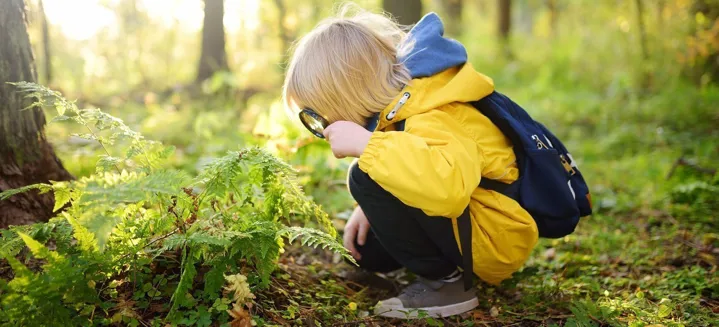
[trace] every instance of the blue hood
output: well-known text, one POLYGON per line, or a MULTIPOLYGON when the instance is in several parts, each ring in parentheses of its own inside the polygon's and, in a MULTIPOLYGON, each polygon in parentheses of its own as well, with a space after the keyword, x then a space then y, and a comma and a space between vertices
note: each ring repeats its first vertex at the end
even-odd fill
MULTIPOLYGON (((410 31, 406 42, 412 42, 412 46, 411 51, 407 54, 398 58, 408 69, 412 78, 419 78, 431 76, 453 67, 461 65, 467 62, 467 53, 465 47, 457 41, 443 36, 444 28, 442 21, 436 13, 429 13, 422 18, 410 31)), ((372 132, 376 128, 378 120, 378 115, 368 121, 366 128, 372 132)))
POLYGON ((461 65, 467 62, 467 53, 465 47, 457 41, 443 36, 444 28, 442 21, 436 13, 429 13, 420 20, 409 33, 408 42, 413 42, 412 48, 409 54, 398 58, 408 69, 412 78, 419 78, 431 76, 453 67, 461 65))

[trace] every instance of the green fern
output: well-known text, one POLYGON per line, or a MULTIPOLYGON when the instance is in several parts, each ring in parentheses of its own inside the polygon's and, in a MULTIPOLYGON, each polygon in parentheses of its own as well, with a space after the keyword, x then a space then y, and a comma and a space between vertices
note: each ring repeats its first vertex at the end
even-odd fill
POLYGON ((6 200, 15 195, 19 194, 24 193, 31 190, 38 190, 42 193, 46 193, 52 190, 52 186, 47 184, 40 183, 38 184, 33 184, 22 187, 15 189, 11 189, 0 193, 0 201, 6 200))
POLYGON ((353 263, 356 263, 354 259, 350 254, 348 250, 344 248, 342 244, 337 241, 337 239, 328 234, 316 229, 292 226, 293 227, 286 227, 278 231, 278 236, 287 238, 290 243, 299 238, 303 239, 301 240, 302 245, 330 250, 334 252, 339 253, 348 260, 353 263))
MULTIPOLYGON (((46 223, 3 230, 0 239, 0 257, 6 258, 16 278, 0 284, 0 324, 39 325, 81 325, 110 323, 109 313, 121 311, 116 305, 119 290, 135 300, 170 302, 169 322, 177 325, 187 308, 199 305, 210 307, 220 297, 225 274, 246 273, 253 287, 267 287, 284 245, 284 239, 291 241, 301 238, 302 244, 336 251, 349 260, 353 260, 339 242, 329 217, 303 193, 293 168, 281 160, 258 148, 231 151, 207 165, 197 176, 191 177, 182 171, 161 168, 174 149, 146 139, 119 119, 96 109, 80 109, 57 92, 35 84, 15 83, 17 88, 35 101, 33 106, 53 107, 59 115, 52 121, 72 121, 85 127, 88 132, 79 136, 99 142, 105 153, 99 157, 94 174, 72 181, 32 185, 0 193, 0 201, 30 190, 54 193, 57 216, 46 223), (31 256, 41 260, 43 267, 28 269, 17 256, 24 260, 31 256), (323 230, 288 225, 308 222, 315 219, 323 230), (204 273, 204 283, 194 280, 200 270, 204 273)), ((221 309, 215 315, 225 314, 221 309)))

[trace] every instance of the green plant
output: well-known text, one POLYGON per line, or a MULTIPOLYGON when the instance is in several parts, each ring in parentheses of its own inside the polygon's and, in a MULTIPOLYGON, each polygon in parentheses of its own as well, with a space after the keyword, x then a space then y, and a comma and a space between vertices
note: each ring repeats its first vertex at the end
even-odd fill
POLYGON ((172 149, 145 139, 116 118, 96 109, 80 109, 58 93, 36 84, 17 83, 18 90, 37 100, 34 105, 54 107, 59 115, 52 121, 71 120, 85 127, 89 132, 78 136, 99 142, 106 153, 98 160, 96 173, 73 181, 31 185, 0 193, 0 201, 6 200, 15 194, 33 189, 54 193, 57 216, 47 223, 15 227, 1 232, 0 255, 13 270, 7 281, 0 279, 0 322, 28 326, 105 325, 113 323, 157 325, 164 321, 179 324, 207 326, 210 321, 225 322, 236 318, 248 300, 238 300, 233 310, 227 311, 229 302, 224 293, 237 292, 238 287, 222 289, 227 275, 243 274, 254 288, 266 288, 285 242, 301 238, 304 244, 330 249, 352 260, 340 243, 328 217, 317 205, 307 199, 295 179, 294 170, 288 165, 258 148, 232 151, 212 162, 193 178, 183 171, 163 168, 163 161, 172 154, 172 149), (315 218, 323 230, 295 225, 315 218))

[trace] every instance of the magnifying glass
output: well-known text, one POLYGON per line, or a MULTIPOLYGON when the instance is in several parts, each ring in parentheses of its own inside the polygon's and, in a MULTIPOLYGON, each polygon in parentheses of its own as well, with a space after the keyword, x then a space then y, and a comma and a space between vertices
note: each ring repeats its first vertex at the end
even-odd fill
POLYGON ((307 108, 302 110, 299 114, 300 120, 307 129, 316 136, 320 138, 324 138, 323 132, 325 128, 329 125, 329 122, 323 117, 311 109, 307 108))

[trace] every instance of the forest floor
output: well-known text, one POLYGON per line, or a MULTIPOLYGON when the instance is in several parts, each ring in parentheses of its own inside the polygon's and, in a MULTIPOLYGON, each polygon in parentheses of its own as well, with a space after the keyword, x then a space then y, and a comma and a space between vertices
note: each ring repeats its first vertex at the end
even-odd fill
POLYGON ((719 324, 719 287, 717 234, 673 227, 673 217, 667 212, 652 211, 630 213, 615 217, 599 215, 584 220, 574 235, 558 240, 542 240, 524 269, 498 287, 481 283, 475 288, 481 304, 478 308, 463 315, 444 319, 396 320, 386 319, 372 315, 372 306, 379 300, 394 294, 413 277, 400 271, 383 279, 376 275, 364 275, 329 252, 293 247, 284 254, 270 288, 258 294, 254 316, 265 323, 278 325, 331 326, 602 326, 606 325, 633 326, 663 325, 712 326, 719 324))
MULTIPOLYGON (((481 306, 469 313, 445 319, 391 320, 375 316, 372 310, 377 301, 394 295, 414 278, 403 270, 382 277, 360 273, 334 253, 295 245, 287 246, 267 289, 253 288, 256 297, 249 313, 258 326, 657 326, 719 326, 719 175, 715 171, 719 156, 716 104, 719 100, 719 88, 696 89, 692 86, 659 86, 653 91, 595 90, 569 80, 558 86, 556 81, 540 81, 526 85, 510 85, 508 81, 531 80, 534 66, 527 65, 522 72, 527 76, 491 74, 509 95, 557 134, 575 154, 592 193, 595 214, 582 220, 574 233, 558 240, 542 239, 523 268, 497 287, 480 282, 475 289, 481 306)), ((204 101, 174 101, 125 105, 110 109, 148 138, 178 148, 166 165, 195 175, 209 162, 239 147, 261 145, 297 168, 304 191, 326 210, 341 231, 351 200, 342 185, 348 162, 332 160, 326 141, 306 141, 307 132, 288 128, 274 140, 256 126, 268 125, 268 133, 286 126, 272 126, 274 102, 255 104, 241 114, 230 101, 215 99, 204 101), (250 136, 236 130, 247 121, 257 121, 250 136), (253 120, 241 116, 249 113, 253 120)), ((67 138, 73 130, 60 123, 48 127, 49 140, 68 140, 54 144, 66 167, 77 177, 93 175, 100 150, 96 145, 67 138)), ((142 318, 164 325, 168 296, 146 302, 142 318), (150 304, 159 302, 156 312, 150 304)), ((188 309, 185 325, 197 325, 201 315, 209 327, 208 304, 188 309)), ((215 302, 213 315, 225 314, 226 303, 215 302)), ((143 292, 126 288, 126 298, 143 298, 143 292)), ((9 279, 9 268, 0 267, 0 279, 9 279)), ((121 307, 114 299, 111 304, 121 307)))

